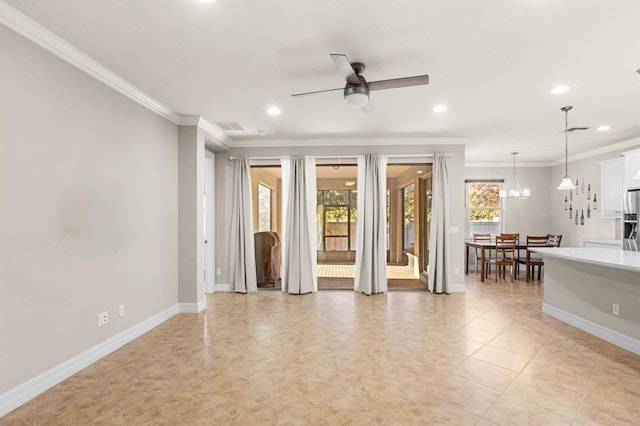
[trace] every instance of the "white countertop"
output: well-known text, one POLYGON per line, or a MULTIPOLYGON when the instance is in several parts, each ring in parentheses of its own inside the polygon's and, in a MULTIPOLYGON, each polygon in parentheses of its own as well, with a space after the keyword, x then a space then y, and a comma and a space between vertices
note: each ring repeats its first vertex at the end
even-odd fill
POLYGON ((617 249, 598 247, 561 247, 557 248, 537 248, 530 250, 541 253, 546 257, 552 257, 608 267, 618 269, 640 272, 640 252, 635 252, 617 249))
POLYGON ((592 240, 584 240, 584 244, 589 243, 593 244, 610 246, 615 247, 621 248, 622 246, 622 240, 596 240, 590 239, 592 240))

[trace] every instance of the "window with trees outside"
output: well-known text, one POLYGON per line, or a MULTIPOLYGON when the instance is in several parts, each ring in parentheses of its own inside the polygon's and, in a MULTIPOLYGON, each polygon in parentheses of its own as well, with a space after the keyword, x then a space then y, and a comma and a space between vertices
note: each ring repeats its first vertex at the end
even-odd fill
POLYGON ((260 184, 258 186, 258 214, 259 232, 267 231, 271 231, 271 199, 272 191, 270 187, 260 184))
POLYGON ((319 242, 319 250, 328 251, 346 251, 355 250, 356 242, 357 208, 357 190, 317 190, 317 213, 318 231, 320 235, 319 242))
POLYGON ((466 189, 467 189, 467 205, 470 234, 479 233, 490 233, 496 235, 502 233, 502 202, 500 196, 502 181, 467 181, 466 189))

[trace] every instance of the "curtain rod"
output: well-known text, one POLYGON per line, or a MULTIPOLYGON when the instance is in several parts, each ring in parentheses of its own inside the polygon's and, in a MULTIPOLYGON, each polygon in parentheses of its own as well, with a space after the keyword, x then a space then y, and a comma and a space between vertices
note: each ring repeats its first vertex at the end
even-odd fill
MULTIPOLYGON (((390 158, 411 158, 430 157, 434 157, 435 154, 394 154, 390 155, 384 155, 385 157, 390 158)), ((338 156, 334 155, 328 156, 314 156, 315 158, 320 159, 334 159, 338 160, 349 159, 355 159, 360 156, 362 156, 362 154, 358 155, 354 155, 338 156)), ((271 157, 263 157, 259 156, 255 157, 251 156, 248 158, 255 160, 279 160, 283 156, 271 157)), ((453 157, 453 153, 444 153, 445 157, 449 158, 453 157)), ((229 156, 229 160, 234 160, 238 157, 234 156, 229 156)))

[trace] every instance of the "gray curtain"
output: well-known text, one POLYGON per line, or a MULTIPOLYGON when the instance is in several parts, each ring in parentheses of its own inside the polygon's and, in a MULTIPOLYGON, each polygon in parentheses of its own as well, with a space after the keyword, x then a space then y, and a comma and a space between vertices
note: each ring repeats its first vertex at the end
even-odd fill
POLYGON ((317 239, 316 206, 317 201, 316 188, 315 157, 309 156, 282 157, 282 176, 284 219, 283 234, 283 258, 282 291, 294 294, 301 294, 317 292, 317 239))
POLYGON ((431 229, 430 242, 428 284, 428 288, 430 292, 441 293, 449 293, 452 283, 452 277, 450 267, 449 221, 450 213, 450 205, 448 183, 448 173, 446 159, 446 155, 441 153, 436 153, 433 165, 433 183, 431 229))
POLYGON ((230 232, 230 283, 235 292, 245 293, 257 291, 257 284, 252 217, 251 192, 251 183, 249 159, 245 157, 239 157, 234 160, 234 178, 232 192, 232 212, 230 232))
POLYGON ((368 295, 387 292, 388 288, 386 269, 386 171, 387 161, 384 157, 374 154, 366 154, 364 158, 358 157, 357 206, 358 215, 357 224, 357 241, 354 290, 359 291, 368 295))

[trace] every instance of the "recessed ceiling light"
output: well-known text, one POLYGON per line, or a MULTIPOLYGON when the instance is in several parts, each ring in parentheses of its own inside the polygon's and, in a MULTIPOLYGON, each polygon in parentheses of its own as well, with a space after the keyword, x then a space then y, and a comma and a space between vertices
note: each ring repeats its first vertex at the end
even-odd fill
POLYGON ((447 107, 444 105, 438 105, 433 108, 433 112, 439 113, 447 111, 447 107))
POLYGON ((417 173, 418 174, 422 174, 425 173, 421 170, 418 170, 417 173))
POLYGON ((345 186, 350 187, 355 185, 357 183, 354 181, 346 181, 345 184, 345 186))
POLYGON ((603 126, 600 126, 595 130, 600 131, 605 131, 610 130, 610 126, 606 125, 601 125, 603 126))
POLYGON ((275 116, 280 115, 281 111, 278 107, 274 106, 272 106, 267 109, 267 113, 270 115, 275 116))
POLYGON ((549 92, 552 94, 561 94, 566 92, 570 90, 570 86, 560 85, 555 87, 549 92))

